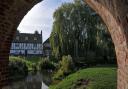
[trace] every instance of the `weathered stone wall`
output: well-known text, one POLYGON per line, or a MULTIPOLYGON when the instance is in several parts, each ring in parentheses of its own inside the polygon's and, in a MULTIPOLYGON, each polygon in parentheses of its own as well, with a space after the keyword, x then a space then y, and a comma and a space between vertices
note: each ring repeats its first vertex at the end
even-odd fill
POLYGON ((0 0, 0 89, 2 89, 2 86, 7 84, 8 82, 7 83, 8 77, 8 61, 10 46, 11 42, 17 28, 17 27, 24 16, 34 5, 40 1, 42 0, 0 0))
POLYGON ((116 56, 117 56, 118 70, 118 87, 116 88, 121 89, 128 89, 128 0, 85 0, 86 2, 87 3, 101 16, 108 28, 108 30, 109 30, 115 46, 116 56))

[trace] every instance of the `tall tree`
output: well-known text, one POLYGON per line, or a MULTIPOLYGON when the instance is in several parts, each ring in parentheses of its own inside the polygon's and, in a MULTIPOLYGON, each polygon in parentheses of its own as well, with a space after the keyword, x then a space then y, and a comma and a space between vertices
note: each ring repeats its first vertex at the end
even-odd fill
POLYGON ((104 48, 105 50, 109 50, 109 45, 112 45, 112 41, 111 39, 109 43, 108 41, 109 39, 110 38, 108 33, 105 29, 106 29, 98 15, 92 10, 89 7, 89 6, 84 3, 80 0, 74 0, 74 2, 72 3, 65 3, 61 6, 55 11, 53 16, 54 20, 52 32, 50 37, 50 41, 53 51, 53 55, 55 55, 57 57, 70 54, 72 56, 86 56, 89 51, 95 52, 95 54, 100 46, 100 49, 104 48), (109 38, 107 38, 108 36, 109 38), (101 39, 98 39, 99 38, 101 39))

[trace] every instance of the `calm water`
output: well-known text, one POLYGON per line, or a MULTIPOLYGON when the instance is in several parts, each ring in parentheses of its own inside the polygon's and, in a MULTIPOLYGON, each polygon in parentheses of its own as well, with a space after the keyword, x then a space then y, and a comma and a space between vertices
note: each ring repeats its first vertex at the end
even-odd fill
POLYGON ((51 78, 49 74, 51 74, 47 72, 39 73, 39 72, 35 74, 34 75, 30 73, 28 75, 25 79, 15 82, 12 82, 8 87, 2 88, 5 89, 48 89, 48 86, 51 82, 51 78))

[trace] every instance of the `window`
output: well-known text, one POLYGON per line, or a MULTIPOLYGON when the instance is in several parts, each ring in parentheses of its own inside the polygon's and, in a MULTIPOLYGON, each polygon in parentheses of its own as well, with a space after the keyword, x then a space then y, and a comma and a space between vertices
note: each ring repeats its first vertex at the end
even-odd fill
POLYGON ((15 43, 15 47, 19 47, 19 44, 17 43, 15 43))
POLYGON ((34 40, 37 40, 37 37, 34 37, 34 40))
POLYGON ((37 44, 33 44, 33 47, 37 47, 37 44))
POLYGON ((19 36, 16 36, 16 40, 19 40, 19 36))
POLYGON ((25 37, 25 40, 28 40, 28 37, 25 37))

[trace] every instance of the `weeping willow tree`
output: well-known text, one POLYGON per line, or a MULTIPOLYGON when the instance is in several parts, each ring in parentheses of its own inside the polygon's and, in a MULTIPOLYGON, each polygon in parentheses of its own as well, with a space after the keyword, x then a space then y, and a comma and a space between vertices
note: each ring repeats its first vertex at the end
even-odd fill
POLYGON ((74 57, 74 56, 78 55, 79 56, 86 56, 88 51, 91 51, 96 52, 98 45, 105 45, 98 41, 101 40, 106 41, 101 38, 103 36, 100 34, 104 33, 108 34, 109 33, 104 30, 106 29, 105 27, 102 31, 100 25, 103 24, 101 20, 97 14, 89 8, 89 6, 80 0, 74 0, 74 2, 72 3, 65 3, 60 6, 54 13, 53 17, 54 21, 53 23, 52 32, 50 36, 50 41, 53 52, 53 55, 57 57, 61 57, 63 55, 67 55, 69 54, 74 57), (77 54, 76 52, 77 50, 77 54), (98 39, 99 38, 101 39, 98 39))

